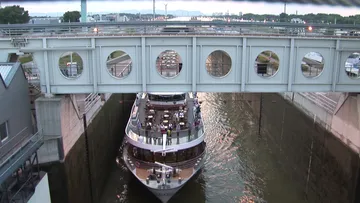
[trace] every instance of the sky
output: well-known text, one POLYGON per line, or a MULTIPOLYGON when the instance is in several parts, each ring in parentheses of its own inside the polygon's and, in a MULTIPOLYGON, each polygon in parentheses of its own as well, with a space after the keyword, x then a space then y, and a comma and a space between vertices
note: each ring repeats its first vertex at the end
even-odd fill
MULTIPOLYGON (((284 5, 280 3, 244 2, 218 1, 172 1, 167 2, 165 1, 156 1, 156 9, 161 10, 165 10, 164 4, 168 2, 168 12, 174 10, 178 10, 199 11, 205 14, 211 14, 215 12, 226 12, 238 14, 240 12, 245 13, 268 14, 279 14, 284 11, 284 5)), ((131 0, 124 0, 120 1, 89 1, 87 4, 87 13, 106 12, 121 12, 127 10, 152 10, 152 1, 150 0, 145 1, 141 0, 129 1, 131 0)), ((76 10, 80 11, 80 0, 76 1, 60 2, 53 1, 49 2, 20 2, 2 3, 1 6, 14 5, 19 5, 29 11, 30 15, 33 13, 59 13, 59 16, 68 11, 76 10)), ((310 5, 288 4, 286 10, 288 14, 295 14, 298 10, 298 14, 315 13, 334 13, 346 16, 360 14, 360 8, 348 7, 334 7, 328 6, 310 5)))

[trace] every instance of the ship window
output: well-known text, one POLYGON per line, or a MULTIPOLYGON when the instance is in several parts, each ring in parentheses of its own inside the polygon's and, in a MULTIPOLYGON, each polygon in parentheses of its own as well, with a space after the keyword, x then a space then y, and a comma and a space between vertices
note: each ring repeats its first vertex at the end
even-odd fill
POLYGON ((176 162, 176 153, 167 153, 166 156, 165 162, 171 162, 169 163, 176 162))
POLYGON ((186 150, 180 150, 178 153, 178 161, 181 162, 186 160, 186 150))
POLYGON ((165 157, 161 155, 163 154, 159 153, 155 153, 155 161, 162 163, 165 161, 165 157))
POLYGON ((1 124, 0 125, 0 138, 1 142, 4 142, 8 137, 8 123, 7 121, 1 124))
POLYGON ((153 162, 153 157, 152 153, 148 150, 144 150, 144 161, 149 162, 153 162))
POLYGON ((154 163, 152 162, 168 163, 183 162, 187 160, 193 159, 202 154, 205 149, 205 143, 203 142, 203 143, 198 145, 194 147, 183 150, 180 150, 176 153, 166 153, 166 157, 162 156, 162 153, 154 153, 148 150, 143 149, 135 147, 136 146, 129 145, 128 150, 129 155, 130 155, 139 160, 154 163))
POLYGON ((154 101, 178 101, 185 100, 185 94, 171 95, 157 95, 149 94, 149 100, 154 101))

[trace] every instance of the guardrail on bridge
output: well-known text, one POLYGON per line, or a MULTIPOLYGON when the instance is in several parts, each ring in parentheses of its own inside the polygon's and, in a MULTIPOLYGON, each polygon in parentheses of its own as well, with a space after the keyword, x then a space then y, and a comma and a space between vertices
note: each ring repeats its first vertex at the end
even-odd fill
POLYGON ((102 22, 80 23, 71 23, 49 24, 40 25, 36 24, 22 24, 0 25, 0 37, 7 38, 14 38, 59 37, 94 36, 111 36, 134 35, 197 35, 250 35, 254 36, 258 35, 262 36, 266 35, 285 36, 312 37, 360 37, 360 25, 322 24, 307 24, 285 23, 261 22, 223 22, 201 21, 133 21, 128 22, 102 22), (170 27, 178 27, 170 32, 165 32, 164 28, 170 27))

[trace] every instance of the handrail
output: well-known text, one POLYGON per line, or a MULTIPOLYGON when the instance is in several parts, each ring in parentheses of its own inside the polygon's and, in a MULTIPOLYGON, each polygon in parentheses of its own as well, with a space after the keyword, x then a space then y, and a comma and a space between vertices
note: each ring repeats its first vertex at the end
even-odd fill
POLYGON ((5 163, 12 159, 16 153, 18 153, 23 150, 24 150, 24 146, 25 146, 30 143, 31 145, 30 147, 26 149, 27 150, 23 152, 20 157, 17 158, 17 160, 13 161, 9 167, 1 174, 0 173, 0 177, 1 177, 8 172, 11 168, 11 167, 15 165, 17 161, 21 159, 25 155, 36 145, 41 141, 43 141, 43 135, 41 131, 39 131, 32 136, 30 138, 26 145, 23 146, 19 148, 7 159, 2 163, 5 163), (31 144, 30 142, 31 140, 31 144))
POLYGON ((33 134, 31 135, 33 136, 25 136, 24 139, 20 140, 11 150, 0 158, 0 166, 7 162, 9 160, 25 146, 36 137, 41 137, 38 139, 41 139, 42 133, 41 134, 39 130, 37 133, 33 134), (24 141, 27 137, 28 138, 26 142, 24 141), (1 161, 1 159, 6 159, 3 161, 1 161), (20 144, 22 144, 23 145, 19 147, 20 144), (9 155, 10 154, 12 155, 9 155), (8 156, 5 156, 6 155, 8 156))
POLYGON ((261 35, 299 36, 312 37, 330 36, 345 37, 341 35, 358 38, 360 30, 360 25, 338 24, 313 24, 262 22, 223 22, 201 21, 131 21, 127 22, 101 22, 46 24, 42 25, 36 24, 22 24, 0 25, 0 33, 1 37, 23 38, 51 36, 57 37, 96 36, 113 36, 154 35, 192 35, 240 35, 245 35, 249 34, 254 36, 261 35), (163 29, 170 25, 177 26, 185 26, 193 28, 191 32, 181 32, 182 28, 177 28, 178 32, 165 33, 163 29), (350 31, 344 35, 343 31, 350 31), (311 26, 311 30, 306 29, 311 26), (91 28, 89 29, 82 29, 84 28, 91 28))
POLYGON ((96 93, 91 93, 85 98, 84 103, 84 110, 86 114, 94 105, 99 99, 100 101, 100 98, 98 94, 96 93))
MULTIPOLYGON (((130 118, 129 120, 125 131, 127 132, 129 131, 128 129, 132 130, 134 132, 138 132, 140 129, 140 132, 144 133, 144 134, 141 135, 141 133, 140 134, 139 136, 143 136, 145 133, 146 131, 150 133, 156 133, 159 135, 156 137, 162 137, 162 133, 161 135, 160 131, 151 130, 147 130, 144 128, 138 129, 137 126, 133 125, 130 121, 130 118)), ((190 128, 191 130, 191 132, 196 131, 205 131, 203 121, 200 120, 200 123, 198 127, 197 126, 198 130, 194 130, 195 127, 188 128, 180 130, 179 132, 185 132, 189 131, 190 128)), ((177 131, 173 129, 171 135, 173 135, 177 133, 177 131)), ((194 124, 193 122, 192 124, 194 124)))
POLYGON ((24 128, 14 136, 8 140, 7 140, 5 144, 0 146, 0 151, 3 147, 7 146, 7 144, 11 142, 13 139, 17 138, 18 134, 19 135, 27 129, 29 127, 26 127, 24 128))
POLYGON ((326 111, 330 113, 334 113, 335 110, 337 105, 337 102, 325 96, 325 95, 313 93, 314 92, 309 92, 305 93, 305 92, 303 93, 299 93, 299 94, 313 102, 320 107, 321 107, 326 110, 326 111))
POLYGON ((48 24, 0 24, 0 29, 10 29, 19 28, 23 29, 44 28, 57 28, 61 27, 63 28, 86 27, 109 26, 125 26, 123 27, 132 26, 168 26, 173 25, 184 26, 217 26, 221 27, 238 26, 246 26, 267 27, 271 27, 275 26, 291 28, 306 28, 310 26, 321 28, 333 28, 338 29, 347 28, 360 29, 360 25, 358 24, 355 25, 351 24, 329 24, 311 23, 305 24, 297 23, 275 22, 240 22, 212 21, 128 21, 126 22, 74 22, 70 23, 48 24))
MULTIPOLYGON (((169 163, 165 163, 168 165, 173 167, 184 168, 189 165, 194 164, 196 163, 199 158, 203 156, 206 152, 206 149, 204 149, 204 151, 200 154, 194 158, 179 162, 169 163)), ((132 156, 130 156, 128 152, 126 151, 128 157, 130 157, 130 159, 135 160, 135 162, 139 162, 141 166, 144 166, 144 168, 148 168, 157 167, 155 168, 160 167, 157 164, 140 160, 132 156)))

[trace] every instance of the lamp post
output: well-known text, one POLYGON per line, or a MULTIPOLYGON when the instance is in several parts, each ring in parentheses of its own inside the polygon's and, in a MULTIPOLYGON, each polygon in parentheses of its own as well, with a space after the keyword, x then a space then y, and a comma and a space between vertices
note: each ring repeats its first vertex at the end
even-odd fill
POLYGON ((167 22, 167 6, 168 4, 167 3, 163 5, 165 5, 165 19, 167 22))

